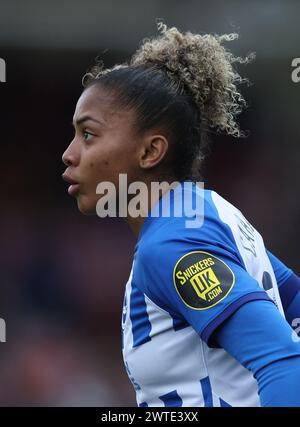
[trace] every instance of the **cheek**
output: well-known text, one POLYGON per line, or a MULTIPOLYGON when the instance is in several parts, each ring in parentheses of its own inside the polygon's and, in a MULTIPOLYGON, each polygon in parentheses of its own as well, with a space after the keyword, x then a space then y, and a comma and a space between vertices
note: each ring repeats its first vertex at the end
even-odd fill
POLYGON ((88 165, 88 168, 91 174, 92 174, 97 171, 99 172, 99 171, 103 170, 104 166, 106 169, 109 165, 109 160, 103 159, 100 161, 90 161, 88 165))
MULTIPOLYGON (((132 170, 132 153, 128 153, 129 149, 125 150, 124 149, 124 144, 122 144, 110 141, 105 147, 98 145, 90 148, 85 157, 83 168, 83 180, 90 184, 95 185, 102 181, 118 182, 119 174, 128 173, 132 170)), ((125 147, 127 147, 126 143, 125 147)))
POLYGON ((99 182, 104 181, 114 181, 114 171, 109 160, 105 158, 99 159, 95 158, 90 160, 85 164, 83 172, 83 180, 87 186, 87 188, 93 188, 98 185, 99 182))

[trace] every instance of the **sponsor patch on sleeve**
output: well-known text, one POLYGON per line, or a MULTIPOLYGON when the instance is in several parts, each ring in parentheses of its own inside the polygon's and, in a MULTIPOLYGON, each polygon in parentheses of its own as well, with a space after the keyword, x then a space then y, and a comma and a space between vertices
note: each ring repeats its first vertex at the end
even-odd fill
POLYGON ((234 286, 235 278, 234 273, 226 263, 220 259, 206 252, 200 251, 193 251, 181 257, 174 267, 173 276, 173 280, 175 287, 183 302, 192 309, 201 310, 209 309, 217 304, 226 297, 234 286))

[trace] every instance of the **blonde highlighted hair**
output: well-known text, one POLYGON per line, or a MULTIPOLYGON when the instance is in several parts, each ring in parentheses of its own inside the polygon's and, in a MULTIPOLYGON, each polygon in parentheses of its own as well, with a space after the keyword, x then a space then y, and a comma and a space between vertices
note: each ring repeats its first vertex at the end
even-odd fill
MULTIPOLYGON (((84 87, 98 81, 110 88, 119 92, 123 105, 136 106, 140 117, 139 123, 143 124, 142 129, 147 129, 146 118, 149 125, 163 123, 165 128, 169 130, 173 126, 173 140, 180 131, 172 117, 180 110, 179 104, 183 105, 181 114, 186 123, 185 134, 181 136, 185 141, 186 150, 191 152, 186 154, 186 168, 189 163, 192 170, 192 160, 203 160, 203 150, 206 144, 206 136, 210 131, 221 132, 234 137, 245 137, 245 132, 240 129, 236 117, 247 104, 238 87, 242 83, 249 83, 249 79, 241 77, 235 68, 235 64, 248 64, 255 56, 253 52, 243 58, 235 55, 223 46, 224 42, 229 42, 238 38, 238 34, 234 33, 219 35, 206 34, 202 35, 189 32, 182 32, 175 27, 168 28, 160 19, 157 24, 159 33, 156 37, 144 39, 129 61, 110 68, 105 68, 102 61, 98 61, 83 78, 84 87), (162 100, 160 106, 154 107, 149 98, 153 95, 162 100), (185 105, 189 105, 195 113, 184 113, 185 105), (163 74, 165 79, 157 77, 163 74), (156 122, 150 118, 156 116, 156 122), (173 124, 167 126, 167 120, 173 124), (164 83, 167 77, 168 83, 164 83), (197 110, 197 120, 195 110, 197 110)), ((178 157, 183 155, 183 149, 179 147, 182 142, 178 141, 178 157)))

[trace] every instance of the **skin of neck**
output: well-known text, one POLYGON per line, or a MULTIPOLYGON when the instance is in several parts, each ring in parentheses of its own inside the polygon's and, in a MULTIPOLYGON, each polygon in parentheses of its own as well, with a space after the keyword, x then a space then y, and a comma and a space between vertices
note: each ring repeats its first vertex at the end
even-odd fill
POLYGON ((124 219, 127 224, 128 224, 136 239, 138 239, 141 229, 147 215, 158 201, 169 188, 160 190, 160 194, 155 197, 151 197, 151 183, 154 182, 162 181, 166 182, 170 184, 175 181, 177 181, 176 179, 166 178, 162 179, 152 175, 153 176, 148 176, 143 178, 142 182, 146 184, 148 190, 147 193, 147 197, 148 199, 145 205, 148 206, 148 211, 139 216, 135 217, 131 216, 127 208, 128 215, 124 219))

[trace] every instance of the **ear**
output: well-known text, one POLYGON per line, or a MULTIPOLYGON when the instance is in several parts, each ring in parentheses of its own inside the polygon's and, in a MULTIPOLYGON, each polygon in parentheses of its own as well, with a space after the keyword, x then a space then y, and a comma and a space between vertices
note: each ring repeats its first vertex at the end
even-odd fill
POLYGON ((139 166, 143 169, 150 169, 162 162, 165 157, 167 153, 169 144, 167 139, 162 135, 149 135, 145 137, 141 146, 140 156, 139 161, 139 166))

